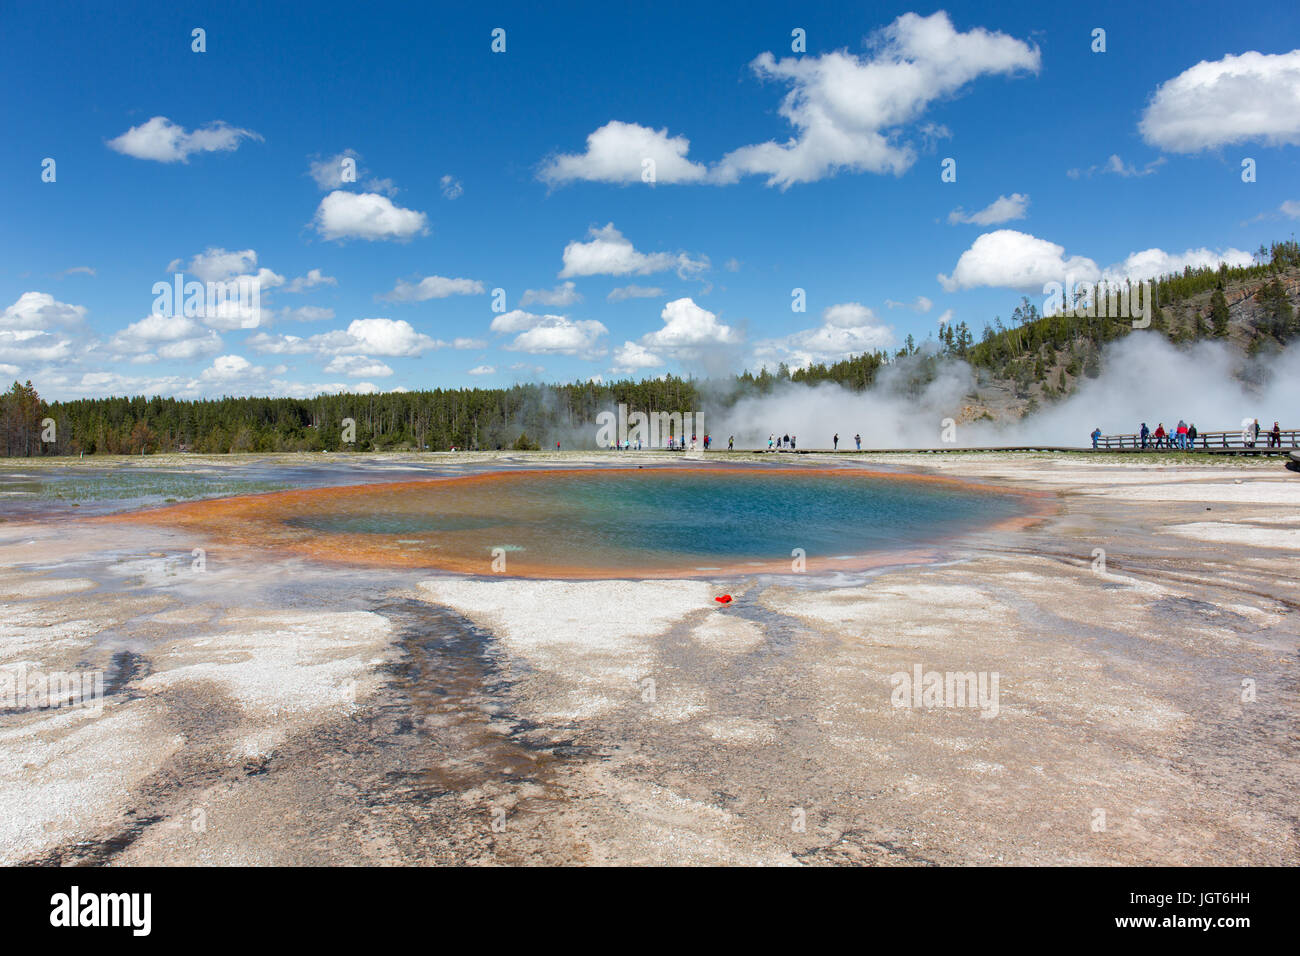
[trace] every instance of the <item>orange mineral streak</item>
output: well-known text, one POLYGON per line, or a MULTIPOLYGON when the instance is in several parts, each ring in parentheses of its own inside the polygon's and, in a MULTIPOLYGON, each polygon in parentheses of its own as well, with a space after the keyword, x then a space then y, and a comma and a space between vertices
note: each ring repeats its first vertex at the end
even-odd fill
MULTIPOLYGON (((713 474, 739 478, 773 475, 855 477, 939 484, 1024 498, 1028 513, 986 526, 985 530, 1015 530, 1040 519, 1051 508, 1047 495, 941 476, 839 468, 797 467, 731 468, 715 467, 604 467, 575 469, 535 469, 416 480, 290 490, 197 501, 94 518, 92 522, 160 525, 209 537, 235 547, 300 555, 325 563, 381 567, 428 568, 478 575, 490 574, 489 544, 482 529, 411 534, 473 549, 477 556, 470 557, 431 550, 416 551, 393 546, 396 535, 337 533, 287 524, 288 519, 347 513, 349 502, 365 500, 368 511, 385 500, 399 501, 409 491, 443 487, 449 495, 465 491, 482 495, 480 513, 491 513, 501 507, 492 485, 521 481, 542 482, 564 476, 607 477, 658 471, 680 474, 713 474)), ((715 577, 726 574, 792 573, 790 560, 763 562, 716 559, 719 569, 706 571, 680 564, 611 568, 537 561, 529 552, 509 552, 505 577, 578 579, 715 577)), ((854 570, 932 560, 932 549, 913 549, 857 555, 851 559, 807 558, 807 571, 854 570)), ((565 528, 557 525, 550 533, 562 537, 565 528)))

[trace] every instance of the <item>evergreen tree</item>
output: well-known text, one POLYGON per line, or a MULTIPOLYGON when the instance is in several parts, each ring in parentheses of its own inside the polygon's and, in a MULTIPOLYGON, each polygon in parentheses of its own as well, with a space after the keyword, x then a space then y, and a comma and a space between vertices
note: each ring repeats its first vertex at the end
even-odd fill
POLYGON ((1216 289, 1211 297, 1210 314, 1212 334, 1216 337, 1222 338, 1227 335, 1230 315, 1226 299, 1222 289, 1216 289))

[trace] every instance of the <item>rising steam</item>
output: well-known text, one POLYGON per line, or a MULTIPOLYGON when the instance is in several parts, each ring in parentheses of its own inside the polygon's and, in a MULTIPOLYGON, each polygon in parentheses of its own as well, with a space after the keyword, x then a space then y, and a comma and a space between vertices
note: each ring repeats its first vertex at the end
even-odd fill
POLYGON ((1011 421, 972 420, 981 403, 975 399, 976 377, 970 366, 959 360, 941 359, 936 377, 921 386, 913 385, 914 366, 925 357, 900 360, 883 369, 872 389, 857 393, 830 382, 811 387, 795 383, 784 384, 768 397, 743 399, 714 413, 708 429, 715 437, 735 435, 737 447, 766 447, 768 435, 796 434, 801 448, 829 448, 833 434, 839 432, 841 448, 853 448, 853 434, 861 434, 863 448, 943 447, 943 419, 955 420, 955 446, 977 447, 1033 443, 1086 446, 1094 426, 1107 434, 1134 433, 1144 420, 1153 431, 1159 421, 1168 428, 1182 418, 1202 431, 1240 430, 1243 418, 1258 418, 1265 431, 1278 419, 1284 428, 1300 428, 1300 351, 1250 359, 1225 343, 1203 342, 1177 349, 1158 333, 1136 331, 1107 346, 1102 356, 1102 374, 1096 379, 1081 378, 1073 395, 1054 403, 1044 403, 1036 412, 1011 421))

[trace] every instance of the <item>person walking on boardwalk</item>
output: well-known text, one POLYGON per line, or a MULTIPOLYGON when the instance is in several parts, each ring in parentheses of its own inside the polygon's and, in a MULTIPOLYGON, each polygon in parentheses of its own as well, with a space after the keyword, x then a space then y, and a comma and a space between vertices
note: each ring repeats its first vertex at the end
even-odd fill
POLYGON ((1163 427, 1163 423, 1158 423, 1157 428, 1152 436, 1154 440, 1154 447, 1158 449, 1162 448, 1166 435, 1166 433, 1163 427))
POLYGON ((858 451, 861 451, 861 438, 860 433, 854 435, 856 446, 858 451))
POLYGON ((1099 440, 1102 434, 1101 429, 1097 426, 1091 434, 1092 444, 1092 449, 1097 449, 1099 440))
POLYGON ((734 448, 734 435, 729 437, 728 444, 728 450, 733 452, 734 448))
POLYGON ((1241 438, 1244 447, 1250 448, 1254 447, 1254 439, 1253 425, 1251 419, 1244 419, 1243 424, 1241 438))
POLYGON ((1146 423, 1142 421, 1140 431, 1140 441, 1142 449, 1147 449, 1150 431, 1146 423))
POLYGON ((835 433, 833 437, 833 450, 837 451, 838 447, 838 433, 835 433))
POLYGON ((1269 433, 1268 444, 1268 448, 1281 447, 1281 432, 1279 422, 1275 421, 1273 428, 1269 433))

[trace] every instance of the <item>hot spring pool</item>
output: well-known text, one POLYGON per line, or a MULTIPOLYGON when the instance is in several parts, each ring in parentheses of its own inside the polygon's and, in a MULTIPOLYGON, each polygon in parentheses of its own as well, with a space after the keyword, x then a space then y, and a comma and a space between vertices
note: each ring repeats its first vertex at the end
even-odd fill
POLYGON ((466 477, 291 491, 190 503, 112 518, 195 528, 242 545, 292 551, 323 559, 368 564, 435 567, 471 573, 558 577, 640 577, 744 571, 789 571, 800 548, 810 569, 864 566, 891 554, 935 545, 951 537, 1024 516, 1029 509, 1022 495, 944 478, 888 475, 860 470, 768 467, 722 468, 649 467, 497 472, 466 477))

